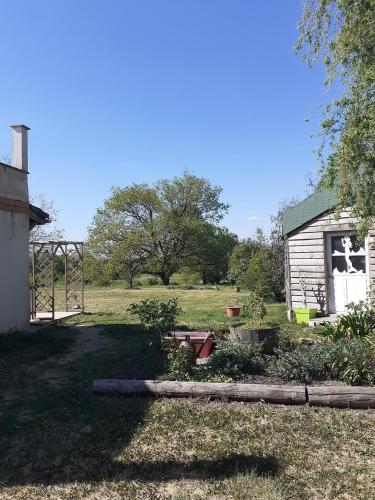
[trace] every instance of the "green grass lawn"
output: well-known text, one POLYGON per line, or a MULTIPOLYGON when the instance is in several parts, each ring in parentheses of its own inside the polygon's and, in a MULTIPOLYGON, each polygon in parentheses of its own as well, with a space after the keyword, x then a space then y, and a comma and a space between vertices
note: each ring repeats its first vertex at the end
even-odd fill
MULTIPOLYGON (((128 304, 146 297, 179 297, 184 312, 180 319, 181 327, 207 328, 212 324, 225 324, 225 306, 236 299, 230 289, 199 291, 170 290, 158 287, 131 291, 121 288, 88 288, 86 295, 87 314, 80 316, 76 321, 101 327, 95 350, 77 349, 79 334, 72 326, 48 328, 33 334, 16 334, 0 338, 0 498, 57 498, 70 499, 149 498, 204 499, 208 498, 261 499, 288 499, 373 498, 375 479, 375 412, 259 404, 247 404, 199 399, 186 400, 101 398, 93 396, 90 387, 93 379, 123 376, 139 378, 156 378, 163 374, 163 360, 155 334, 145 332, 132 322, 126 311, 128 304)), ((284 330, 294 336, 306 335, 305 329, 286 323, 284 305, 269 305, 269 316, 281 322, 284 330)))

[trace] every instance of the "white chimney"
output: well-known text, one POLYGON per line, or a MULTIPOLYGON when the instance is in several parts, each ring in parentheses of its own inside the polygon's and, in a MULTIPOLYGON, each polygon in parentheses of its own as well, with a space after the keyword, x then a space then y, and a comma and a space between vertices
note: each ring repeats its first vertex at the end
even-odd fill
POLYGON ((31 130, 26 126, 21 124, 19 125, 10 125, 13 130, 13 141, 12 162, 12 166, 21 170, 28 172, 28 130, 31 130))

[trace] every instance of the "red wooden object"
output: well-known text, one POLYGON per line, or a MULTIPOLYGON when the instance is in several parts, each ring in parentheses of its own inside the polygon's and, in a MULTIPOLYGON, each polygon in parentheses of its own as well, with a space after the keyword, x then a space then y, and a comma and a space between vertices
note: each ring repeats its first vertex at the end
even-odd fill
POLYGON ((166 339, 174 337, 179 344, 188 336, 195 350, 196 358, 207 358, 210 354, 213 348, 213 334, 210 332, 200 332, 202 331, 188 332, 177 331, 173 332, 169 332, 166 339))

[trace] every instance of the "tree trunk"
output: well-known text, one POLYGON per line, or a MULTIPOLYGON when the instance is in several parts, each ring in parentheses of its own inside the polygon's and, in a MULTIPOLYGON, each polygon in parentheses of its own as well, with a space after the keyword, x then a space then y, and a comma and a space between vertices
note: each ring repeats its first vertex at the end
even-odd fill
POLYGON ((170 275, 167 273, 161 273, 161 275, 160 275, 163 285, 169 285, 170 283, 170 275))

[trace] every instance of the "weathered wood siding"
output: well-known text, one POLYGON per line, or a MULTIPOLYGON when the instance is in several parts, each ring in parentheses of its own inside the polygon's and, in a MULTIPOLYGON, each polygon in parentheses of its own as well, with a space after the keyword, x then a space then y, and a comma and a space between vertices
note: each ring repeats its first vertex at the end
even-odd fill
MULTIPOLYGON (((286 279, 287 300, 289 308, 303 307, 303 297, 299 282, 300 273, 306 283, 307 287, 307 307, 315 307, 322 313, 327 313, 329 309, 327 287, 328 274, 326 267, 326 233, 353 230, 356 226, 356 221, 349 211, 345 211, 337 218, 336 213, 327 213, 311 221, 297 230, 289 234, 286 241, 287 268, 286 279)), ((370 281, 375 284, 375 226, 369 233, 369 251, 370 281)))

